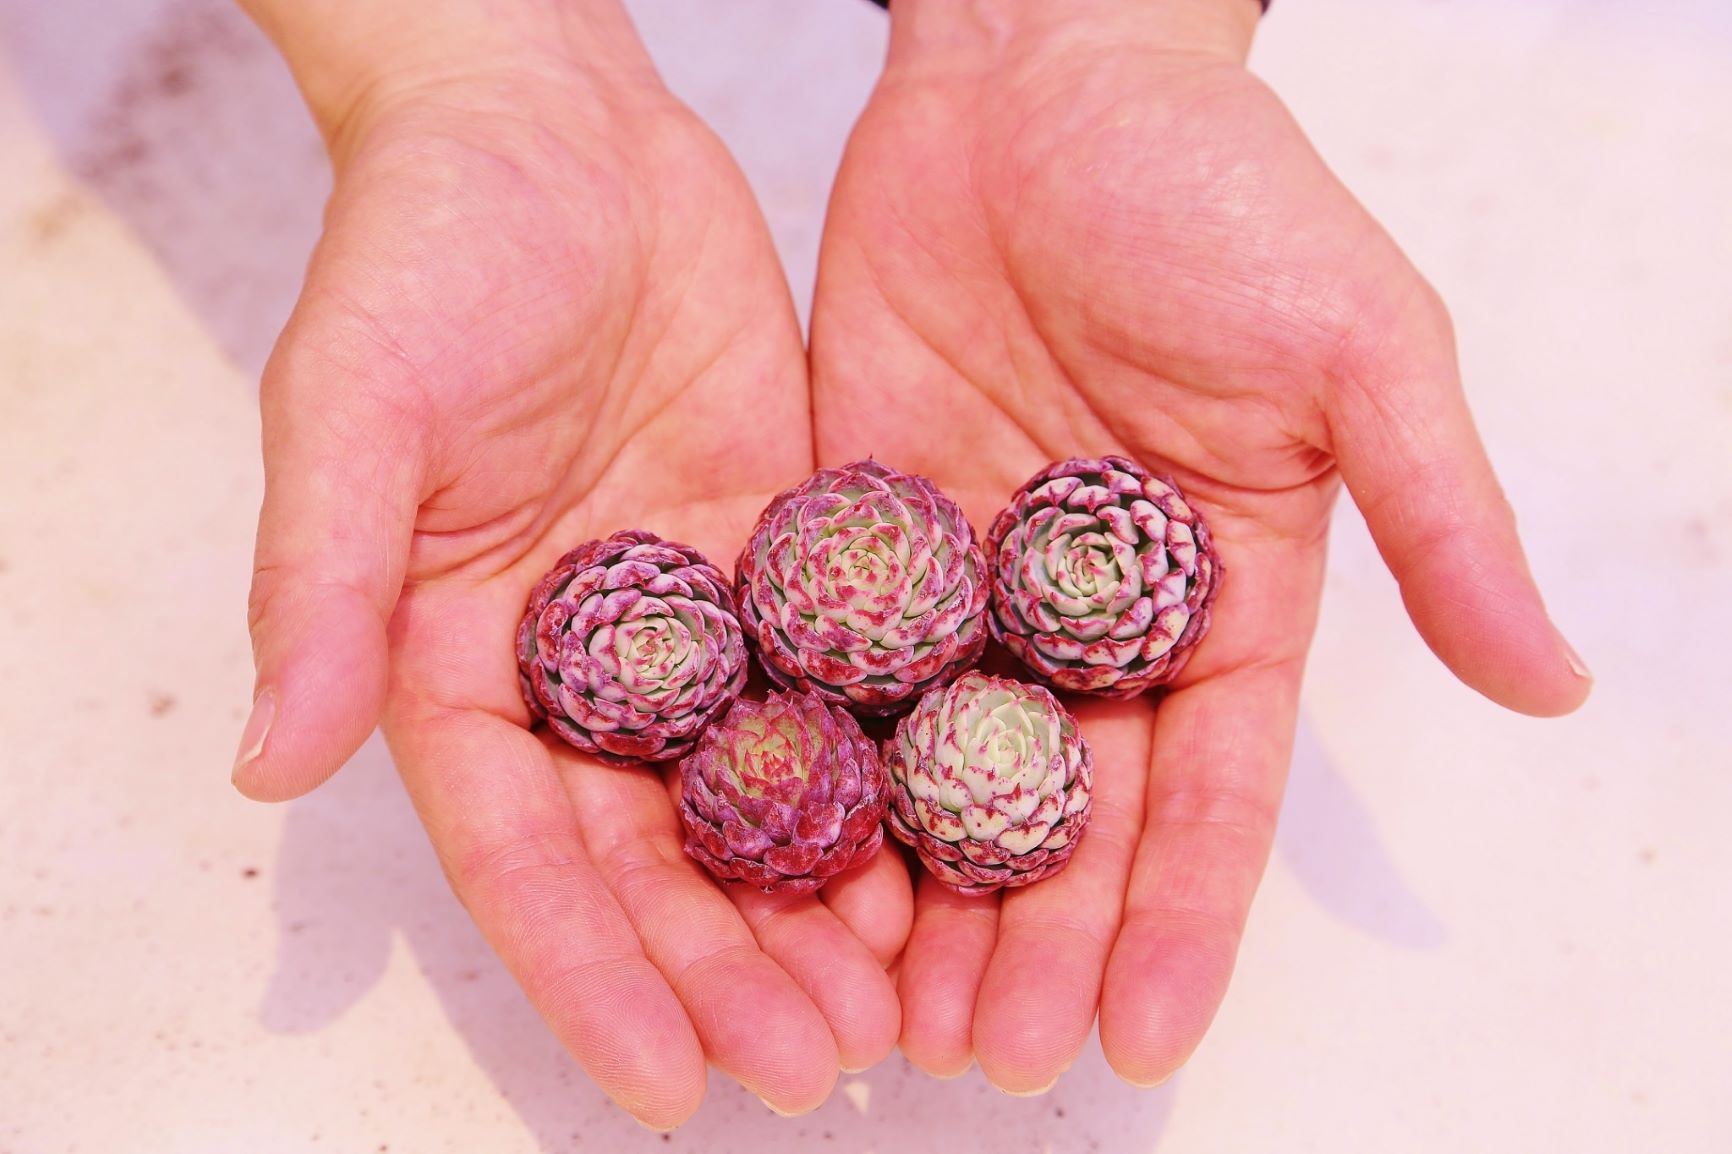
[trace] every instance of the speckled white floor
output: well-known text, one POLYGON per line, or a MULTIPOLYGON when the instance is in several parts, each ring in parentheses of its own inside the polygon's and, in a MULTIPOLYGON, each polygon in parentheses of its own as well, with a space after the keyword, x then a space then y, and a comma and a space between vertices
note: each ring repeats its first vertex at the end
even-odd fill
MULTIPOLYGON (((1108 1151, 1724 1151, 1732 1149, 1732 1000, 1727 991, 1732 785, 1732 13, 1715 0, 1282 0, 1254 60, 1455 306, 1470 390, 1557 614, 1601 679, 1588 709, 1561 724, 1504 716, 1452 682, 1413 636, 1356 515, 1343 510, 1280 845, 1248 932, 1236 986, 1212 1036, 1186 1072, 1154 1093, 1119 1085, 1093 1051, 1044 1099, 1008 1100, 972 1076, 939 1084, 894 1061, 855 1077, 816 1115, 785 1122, 718 1077, 699 1117, 667 1140, 636 1128, 561 1055, 453 902, 377 744, 317 796, 274 810, 241 801, 226 776, 251 681, 242 613, 259 483, 254 376, 295 291, 326 180, 317 144, 280 66, 223 0, 0 0, 0 1153, 346 1151, 1108 1151)), ((670 77, 736 148, 762 197, 800 297, 808 295, 828 175, 883 49, 883 18, 860 0, 642 0, 633 6, 670 77)))

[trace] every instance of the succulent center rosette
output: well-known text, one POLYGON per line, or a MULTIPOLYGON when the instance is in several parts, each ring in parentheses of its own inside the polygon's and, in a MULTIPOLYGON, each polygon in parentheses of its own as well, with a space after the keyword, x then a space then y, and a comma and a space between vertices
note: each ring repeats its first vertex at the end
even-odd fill
POLYGON ((1044 688, 969 671, 945 689, 929 692, 899 724, 885 759, 891 779, 890 831, 913 849, 934 876, 963 893, 982 893, 1030 884, 1058 872, 1069 859, 1088 821, 1092 803, 1092 759, 1072 715, 1044 688))
POLYGON ((745 882, 771 892, 811 893, 836 873, 869 860, 881 845, 887 779, 876 748, 853 717, 812 694, 772 694, 765 703, 739 698, 724 717, 709 728, 681 765, 682 797, 680 809, 688 853, 721 880, 745 882))
POLYGON ((523 694, 530 711, 574 747, 610 760, 670 760, 684 755, 704 727, 741 692, 748 671, 743 635, 726 578, 697 551, 641 531, 625 531, 568 552, 535 588, 518 631, 516 646, 523 694))
POLYGON ((814 693, 866 713, 893 713, 913 701, 924 688, 944 683, 977 660, 987 638, 984 620, 988 594, 983 555, 961 510, 922 476, 899 473, 873 460, 820 471, 777 497, 764 512, 736 567, 742 615, 767 674, 781 686, 814 693))
POLYGON ((987 539, 993 586, 992 633, 1039 679, 1054 688, 1124 698, 1175 678, 1206 630, 1222 571, 1207 525, 1170 480, 1155 477, 1127 458, 1073 459, 1053 465, 1030 480, 995 520, 987 539))

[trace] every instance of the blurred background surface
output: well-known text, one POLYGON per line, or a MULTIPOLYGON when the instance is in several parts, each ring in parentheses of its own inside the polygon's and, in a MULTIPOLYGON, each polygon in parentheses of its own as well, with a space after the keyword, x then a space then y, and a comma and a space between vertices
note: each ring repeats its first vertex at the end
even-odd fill
MULTIPOLYGON (((1709 0, 1285 0, 1265 23, 1252 63, 1289 101, 1328 159, 1428 272, 1455 309, 1468 388, 1556 615, 1600 678, 1586 710, 1560 723, 1507 716, 1456 684, 1415 637, 1355 511, 1342 507, 1280 839, 1221 1019, 1189 1068, 1156 1092, 1122 1086, 1092 1047, 1048 1096, 1011 1100, 977 1076, 937 1083, 897 1060, 851 1076, 815 1115, 784 1121, 720 1076, 698 1118, 670 1138, 647 1133, 606 1100, 554 1044, 451 897, 377 741, 317 795, 277 809, 245 803, 225 781, 252 682, 243 611, 258 498, 256 375, 296 292, 328 182, 320 146, 280 62, 227 0, 0 0, 0 1152, 467 1151, 1105 1151, 1730 1151, 1732 776, 1732 8, 1709 0)), ((732 145, 759 194, 805 315, 829 178, 884 51, 884 16, 858 0, 641 0, 632 6, 666 77, 732 145)))

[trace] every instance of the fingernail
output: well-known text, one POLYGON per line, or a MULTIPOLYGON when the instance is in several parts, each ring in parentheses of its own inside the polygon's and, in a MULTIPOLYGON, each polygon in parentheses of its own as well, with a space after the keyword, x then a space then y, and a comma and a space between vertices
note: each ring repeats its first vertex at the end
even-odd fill
POLYGON ((275 695, 273 687, 266 687, 257 696, 240 740, 239 747, 231 774, 231 781, 236 780, 246 767, 262 753, 274 717, 275 707, 275 695))
POLYGON ((1030 1098, 1044 1095, 1053 1089, 1059 1079, 1056 1077, 1043 1086, 1032 1090, 1018 1091, 1000 1088, 1002 1092, 1009 1096, 1021 1098, 1030 1098))
POLYGON ((1576 675, 1582 679, 1592 681, 1593 675, 1579 655, 1566 640, 1564 644, 1569 665, 1576 675))
POLYGON ((760 1096, 760 1100, 770 1111, 783 1118, 791 1118, 799 1116, 797 1112, 784 1111, 771 1102, 766 1098, 760 1096))
POLYGON ((1146 1082, 1120 1076, 1126 1083, 1138 1089, 1148 1090, 1160 1087, 1170 1081, 1176 1071, 1167 1074, 1155 1080, 1146 1082))

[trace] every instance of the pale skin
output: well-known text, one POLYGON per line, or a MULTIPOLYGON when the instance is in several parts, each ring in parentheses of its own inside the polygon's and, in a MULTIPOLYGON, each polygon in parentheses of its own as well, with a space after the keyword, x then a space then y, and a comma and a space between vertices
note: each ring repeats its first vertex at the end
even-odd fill
POLYGON ((282 801, 317 787, 380 725, 455 891, 551 1026, 600 1085, 648 1126, 674 1126, 698 1107, 708 1062, 784 1113, 816 1107, 843 1069, 870 1066, 896 1047, 939 1076, 979 1065, 1001 1089, 1037 1092, 1073 1061, 1097 1016, 1107 1059, 1127 1081, 1158 1083, 1186 1061, 1218 1007, 1273 833, 1321 581, 1329 509, 1342 482, 1364 512, 1422 636, 1463 681, 1508 707, 1540 716, 1569 712, 1587 696, 1588 674, 1547 617, 1461 394, 1447 314, 1397 248, 1327 171, 1276 98, 1242 67, 1259 10, 1254 0, 897 0, 885 76, 850 141, 828 217, 808 358, 763 220, 724 148, 665 91, 615 0, 444 0, 352 6, 337 0, 245 0, 286 54, 331 145, 336 180, 324 237, 261 388, 267 478, 251 613, 259 694, 234 777, 247 796, 282 801), (1210 518, 1229 574, 1208 640, 1164 702, 1076 703, 1099 769, 1092 827, 1065 873, 1002 898, 963 898, 907 872, 894 852, 806 899, 719 890, 683 853, 667 773, 607 768, 526 727, 508 642, 534 579, 575 542, 634 526, 689 542, 729 568, 757 512, 780 487, 866 453, 937 480, 982 528, 1020 482, 1050 459, 1120 451, 1172 472, 1210 518))

